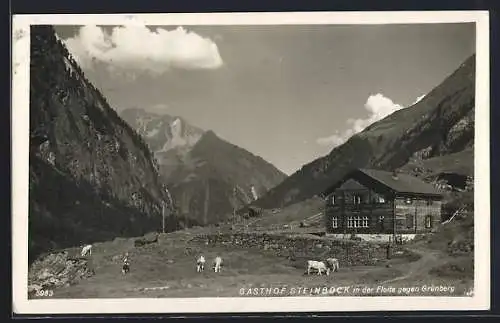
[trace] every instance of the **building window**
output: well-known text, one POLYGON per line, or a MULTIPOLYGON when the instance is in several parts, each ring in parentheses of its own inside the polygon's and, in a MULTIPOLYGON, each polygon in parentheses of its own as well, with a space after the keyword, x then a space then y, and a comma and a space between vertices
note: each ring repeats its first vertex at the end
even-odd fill
POLYGON ((369 226, 369 221, 368 216, 362 216, 364 217, 358 216, 352 216, 348 218, 347 225, 348 228, 368 228, 369 226))
POLYGON ((412 199, 410 198, 406 198, 405 201, 406 204, 411 204, 412 203, 412 199))
POLYGON ((337 217, 333 217, 332 220, 332 228, 338 228, 338 219, 337 217))
POLYGON ((354 195, 353 198, 353 203, 356 204, 360 204, 361 202, 361 196, 357 195, 354 195))
POLYGON ((431 199, 427 200, 427 206, 431 206, 433 204, 433 200, 429 200, 431 199))
POLYGON ((384 197, 376 194, 372 196, 372 203, 377 204, 384 204, 386 202, 384 197))
POLYGON ((332 195, 331 198, 331 204, 334 205, 335 205, 335 195, 332 195))
POLYGON ((413 228, 414 226, 414 216, 411 214, 407 214, 406 217, 406 224, 407 228, 413 228))
POLYGON ((427 215, 425 219, 425 227, 428 228, 432 228, 432 215, 427 215))

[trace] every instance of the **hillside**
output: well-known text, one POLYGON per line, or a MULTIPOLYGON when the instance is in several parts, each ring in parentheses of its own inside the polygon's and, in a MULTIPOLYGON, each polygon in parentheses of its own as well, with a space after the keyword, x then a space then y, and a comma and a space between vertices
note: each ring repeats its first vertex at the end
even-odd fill
MULTIPOLYGON (((161 229, 162 221, 162 204, 165 198, 165 189, 160 182, 153 156, 144 142, 117 114, 108 104, 100 92, 88 81, 63 44, 57 37, 52 26, 37 26, 31 28, 30 97, 30 137, 29 240, 29 259, 44 251, 122 236, 140 235, 146 232, 161 229)), ((166 229, 173 230, 178 225, 169 217, 166 229)))
POLYGON ((171 191, 176 205, 177 211, 183 222, 189 222, 204 225, 227 220, 231 215, 233 210, 253 201, 252 186, 258 196, 265 194, 268 190, 282 182, 287 176, 271 164, 247 151, 220 138, 212 130, 205 131, 189 124, 184 119, 163 114, 156 114, 137 109, 128 109, 121 113, 122 117, 143 136, 158 160, 161 174, 171 191))
MULTIPOLYGON (((371 125, 359 133, 351 137, 348 141, 332 150, 329 154, 306 165, 255 202, 259 207, 270 208, 281 207, 302 201, 320 193, 329 185, 338 180, 354 168, 377 168, 387 170, 402 169, 408 171, 416 167, 402 167, 410 163, 420 163, 426 160, 429 167, 442 167, 439 158, 459 153, 469 156, 457 159, 451 171, 457 170, 470 172, 473 168, 474 118, 475 72, 475 54, 469 58, 454 72, 415 105, 402 109, 371 125)), ((430 170, 434 177, 426 179, 434 179, 440 175, 439 168, 434 171, 430 170)))

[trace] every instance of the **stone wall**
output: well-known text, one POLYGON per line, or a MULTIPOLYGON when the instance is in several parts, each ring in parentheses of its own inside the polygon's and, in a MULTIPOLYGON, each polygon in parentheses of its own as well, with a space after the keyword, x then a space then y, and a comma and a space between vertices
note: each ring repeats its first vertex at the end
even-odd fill
POLYGON ((207 234, 199 235, 193 238, 191 242, 214 246, 229 245, 249 249, 257 249, 273 253, 278 256, 286 257, 291 259, 304 258, 315 260, 324 260, 329 257, 338 258, 341 266, 370 265, 374 265, 381 261, 387 259, 387 244, 362 241, 354 241, 328 238, 310 235, 296 235, 270 234, 253 232, 251 233, 239 233, 207 234))
MULTIPOLYGON (((359 234, 359 233, 354 236, 358 239, 366 241, 381 243, 387 243, 392 242, 395 238, 394 234, 359 234)), ((404 243, 414 240, 417 235, 415 234, 397 234, 395 239, 400 239, 404 243)), ((327 234, 327 237, 338 239, 351 239, 351 234, 337 234, 331 233, 333 234, 327 234)))

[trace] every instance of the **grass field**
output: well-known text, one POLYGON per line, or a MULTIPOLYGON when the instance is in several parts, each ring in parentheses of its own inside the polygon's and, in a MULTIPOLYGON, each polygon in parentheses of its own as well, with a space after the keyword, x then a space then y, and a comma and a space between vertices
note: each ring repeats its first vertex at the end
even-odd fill
MULTIPOLYGON (((345 267, 342 263, 339 271, 328 276, 304 275, 306 258, 291 260, 270 250, 260 250, 234 245, 208 245, 190 240, 198 234, 247 230, 260 232, 267 231, 275 233, 281 231, 286 234, 318 229, 322 227, 321 214, 322 202, 316 198, 274 212, 267 211, 261 216, 246 220, 233 227, 197 227, 160 235, 158 242, 141 247, 134 247, 134 238, 117 238, 112 241, 94 244, 93 253, 89 261, 95 272, 94 276, 54 290, 54 298, 108 298, 137 297, 234 297, 249 289, 287 286, 289 291, 295 287, 351 286, 374 287, 372 293, 358 293, 362 295, 400 295, 398 288, 419 287, 419 291, 410 291, 411 295, 463 295, 473 284, 473 214, 457 219, 441 228, 434 234, 406 245, 407 253, 400 255, 396 254, 389 260, 384 260, 376 266, 359 266, 345 267), (130 256, 131 272, 125 276, 121 274, 121 257, 126 251, 130 256), (208 262, 204 272, 197 274, 195 261, 198 254, 204 254, 208 262), (223 258, 222 273, 214 273, 209 264, 217 254, 223 258), (422 285, 453 286, 455 291, 422 291, 422 285), (377 290, 377 286, 394 287, 395 291, 387 289, 383 292, 377 290), (298 224, 305 220, 309 226, 301 229, 298 224)), ((78 253, 79 249, 73 248, 70 253, 78 253)), ((351 288, 350 295, 357 295, 351 288)))
MULTIPOLYGON (((291 294, 292 288, 307 287, 314 291, 314 287, 325 287, 352 286, 346 293, 350 295, 403 295, 407 292, 399 288, 421 287, 425 285, 452 286, 455 291, 413 291, 409 295, 452 295, 463 296, 464 292, 473 284, 471 272, 458 275, 452 270, 436 270, 460 258, 450 256, 442 252, 427 248, 426 242, 422 241, 407 246, 413 256, 396 256, 376 266, 341 267, 339 271, 327 276, 305 275, 305 264, 303 259, 294 261, 274 255, 271 251, 255 250, 233 245, 219 246, 195 244, 189 241, 195 232, 188 230, 161 235, 158 243, 138 248, 133 247, 133 239, 116 239, 111 242, 95 244, 91 261, 95 271, 95 275, 76 284, 54 290, 54 298, 190 297, 237 297, 241 291, 245 293, 250 289, 263 288, 263 294, 257 294, 265 297, 266 289, 286 286, 286 293, 278 296, 297 296, 291 294), (129 251, 131 262, 131 272, 126 275, 121 275, 121 264, 120 255, 129 251), (221 273, 214 273, 209 264, 216 255, 221 255, 224 261, 221 273), (208 262, 203 273, 196 273, 195 260, 200 253, 204 254, 208 262), (354 293, 354 286, 364 287, 371 286, 374 290, 370 293, 354 293), (377 286, 385 286, 384 292, 377 290, 377 286)), ((302 295, 310 296, 311 290, 302 291, 302 295)), ((330 295, 347 295, 338 291, 330 295)))

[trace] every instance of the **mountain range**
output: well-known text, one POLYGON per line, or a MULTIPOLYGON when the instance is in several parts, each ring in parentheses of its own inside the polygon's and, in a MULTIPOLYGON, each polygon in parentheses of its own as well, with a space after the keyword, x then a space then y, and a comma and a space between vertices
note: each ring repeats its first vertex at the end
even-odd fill
POLYGON ((268 208, 282 207, 303 201, 321 193, 326 187, 339 180, 354 168, 373 168, 391 171, 397 170, 423 177, 428 181, 437 181, 445 175, 461 183, 454 186, 464 186, 473 177, 474 163, 473 149, 474 145, 475 79, 475 55, 472 55, 450 75, 425 96, 422 100, 411 106, 397 111, 383 119, 370 125, 362 131, 354 135, 343 144, 333 149, 330 153, 307 164, 253 203, 259 207, 268 208))
POLYGON ((163 221, 162 215, 166 214, 166 228, 169 232, 178 228, 178 223, 173 216, 168 216, 172 208, 165 186, 159 179, 158 166, 143 139, 111 108, 102 94, 87 79, 51 26, 31 26, 30 47, 30 104, 29 227, 29 258, 31 259, 41 252, 94 241, 112 239, 118 236, 134 236, 162 229, 163 221))
POLYGON ((134 108, 122 111, 121 115, 146 141, 159 163, 160 174, 172 193, 178 216, 186 222, 204 225, 229 220, 233 211, 253 201, 257 197, 262 195, 285 179, 286 175, 265 160, 219 137, 211 130, 206 131, 192 125, 182 118, 163 114, 152 113, 141 109, 134 108))
POLYGON ((193 126, 181 117, 149 112, 138 108, 123 110, 119 115, 108 103, 100 91, 91 84, 51 26, 33 26, 31 30, 30 94, 29 255, 31 260, 43 251, 123 236, 136 236, 162 229, 164 213, 166 232, 193 225, 205 225, 229 221, 234 210, 253 205, 268 209, 281 208, 311 199, 354 168, 374 168, 407 172, 431 181, 446 181, 451 189, 470 192, 474 169, 474 155, 475 55, 470 57, 440 84, 414 105, 400 110, 369 126, 323 157, 316 159, 288 177, 267 161, 221 138, 213 131, 193 126))

